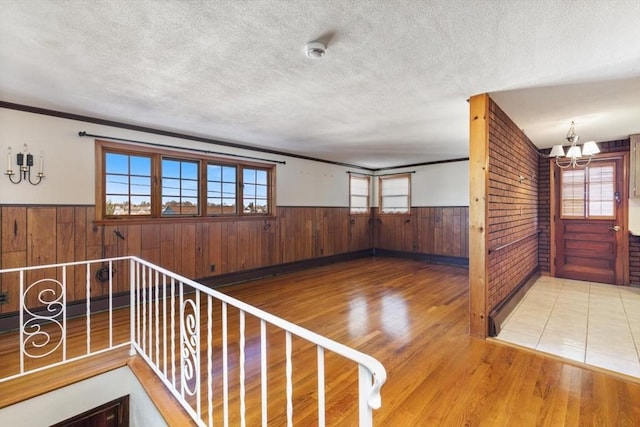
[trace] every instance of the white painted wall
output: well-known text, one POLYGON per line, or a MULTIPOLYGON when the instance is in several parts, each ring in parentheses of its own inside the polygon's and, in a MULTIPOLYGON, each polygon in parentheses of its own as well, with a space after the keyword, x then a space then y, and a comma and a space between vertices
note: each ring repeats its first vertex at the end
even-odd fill
POLYGON ((128 367, 123 367, 16 404, 0 409, 0 426, 23 427, 46 427, 80 414, 126 395, 130 395, 130 427, 166 427, 166 423, 152 402, 135 376, 128 367))
MULTIPOLYGON (((386 174, 403 173, 415 171, 411 176, 411 206, 416 207, 443 206, 469 206, 469 161, 464 161, 428 165, 390 170, 386 170, 379 174, 386 174)), ((378 183, 376 177, 372 177, 374 184, 374 192, 373 196, 374 206, 378 206, 377 191, 378 183)))
POLYGON ((321 162, 291 158, 286 158, 286 165, 278 165, 276 180, 277 184, 277 194, 276 205, 281 206, 315 206, 338 207, 349 207, 349 170, 362 171, 357 169, 333 165, 321 162))
MULTIPOLYGON (((36 173, 40 152, 44 153, 44 172, 46 177, 40 185, 34 186, 24 183, 17 185, 11 184, 5 175, 0 176, 0 204, 95 204, 95 155, 93 138, 77 136, 79 131, 100 135, 234 154, 285 161, 285 165, 278 165, 276 175, 276 204, 280 206, 316 206, 349 207, 349 175, 345 172, 357 169, 320 162, 233 148, 140 132, 125 129, 13 110, 0 108, 0 165, 4 174, 7 161, 7 147, 11 145, 13 152, 11 161, 15 172, 15 155, 26 143, 34 156, 36 173)), ((413 206, 439 206, 468 205, 468 162, 460 162, 414 168, 417 172, 412 178, 413 206)), ((371 201, 377 201, 374 193, 371 201)))
POLYGON ((640 198, 630 198, 629 201, 629 230, 632 234, 640 236, 640 198))

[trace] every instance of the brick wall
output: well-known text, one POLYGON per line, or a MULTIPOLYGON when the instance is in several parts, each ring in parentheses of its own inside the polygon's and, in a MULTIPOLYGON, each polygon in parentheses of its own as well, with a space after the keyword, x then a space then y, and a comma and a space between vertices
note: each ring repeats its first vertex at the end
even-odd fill
MULTIPOLYGON (((550 272, 550 249, 551 245, 550 238, 550 163, 548 157, 549 149, 540 150, 541 154, 538 167, 539 183, 539 204, 538 208, 540 216, 539 221, 540 230, 539 249, 538 255, 540 270, 543 272, 550 272)), ((629 235, 629 244, 630 248, 629 255, 629 259, 630 281, 632 285, 640 285, 640 251, 637 247, 639 237, 629 235), (636 246, 634 250, 634 243, 636 246)), ((619 152, 629 152, 630 148, 630 139, 619 140, 600 142, 598 144, 602 153, 619 152)))
POLYGON ((630 276, 630 284, 633 286, 640 286, 640 236, 636 236, 630 235, 629 240, 630 276))
POLYGON ((488 312, 497 306, 538 267, 539 195, 539 155, 537 149, 517 126, 492 100, 489 109, 489 174, 488 213, 489 278, 488 289, 488 312))
POLYGON ((540 231, 538 247, 538 260, 540 271, 549 273, 551 260, 551 246, 550 237, 551 225, 550 202, 550 165, 547 157, 550 149, 540 151, 542 155, 539 159, 538 172, 538 197, 539 227, 540 231))

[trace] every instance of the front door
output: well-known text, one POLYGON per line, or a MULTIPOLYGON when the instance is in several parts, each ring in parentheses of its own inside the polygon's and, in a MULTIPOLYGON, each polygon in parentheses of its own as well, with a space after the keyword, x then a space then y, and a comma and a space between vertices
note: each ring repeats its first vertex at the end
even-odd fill
POLYGON ((552 197, 555 202, 552 206, 552 215, 555 232, 555 276, 572 279, 622 285, 628 281, 627 263, 628 251, 626 167, 626 154, 613 153, 595 158, 584 168, 560 168, 551 160, 551 166, 553 173, 552 197))

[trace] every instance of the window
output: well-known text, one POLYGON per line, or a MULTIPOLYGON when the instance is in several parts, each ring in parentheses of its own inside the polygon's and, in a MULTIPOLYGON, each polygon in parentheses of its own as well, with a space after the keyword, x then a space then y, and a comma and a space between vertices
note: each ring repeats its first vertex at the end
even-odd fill
POLYGON ((370 181, 368 176, 361 176, 350 174, 350 214, 369 214, 369 199, 370 181))
POLYGON ((198 161, 171 159, 163 158, 161 170, 162 180, 162 215, 181 215, 196 216, 199 214, 198 203, 198 161))
POLYGON ((107 152, 105 156, 105 214, 111 216, 151 215, 151 157, 147 156, 107 152))
POLYGON ((268 215, 272 213, 274 166, 257 165, 253 163, 235 162, 187 153, 160 150, 148 151, 140 147, 101 141, 96 141, 97 171, 100 177, 96 203, 98 219, 133 218, 158 218, 268 215))
POLYGON ((263 169, 258 169, 245 167, 243 170, 243 181, 242 185, 243 191, 243 209, 245 213, 269 213, 268 194, 268 171, 263 169))
POLYGON ((380 177, 379 180, 380 206, 380 213, 385 214, 403 214, 410 213, 410 190, 411 186, 409 173, 400 175, 395 175, 380 177))
POLYGON ((615 217, 615 165, 611 163, 604 163, 582 169, 561 169, 561 218, 596 218, 611 219, 615 217))
POLYGON ((237 170, 236 166, 209 163, 207 166, 207 175, 208 179, 207 186, 207 215, 236 214, 237 212, 236 206, 237 180, 237 170))

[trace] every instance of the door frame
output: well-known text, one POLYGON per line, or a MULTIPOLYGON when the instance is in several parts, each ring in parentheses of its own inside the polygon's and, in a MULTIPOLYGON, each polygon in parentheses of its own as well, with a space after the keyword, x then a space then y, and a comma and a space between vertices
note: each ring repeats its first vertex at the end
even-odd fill
MULTIPOLYGON (((628 224, 629 184, 629 152, 612 152, 608 153, 598 154, 593 156, 593 160, 622 160, 622 165, 623 183, 622 187, 621 203, 618 209, 622 209, 622 228, 619 233, 622 240, 622 253, 616 255, 616 263, 622 263, 623 281, 623 285, 629 285, 630 281, 629 276, 629 233, 628 224)), ((551 277, 556 277, 556 259, 557 255, 556 238, 556 230, 557 220, 556 216, 558 205, 558 194, 556 194, 556 180, 560 178, 556 176, 556 171, 560 169, 556 165, 554 158, 549 158, 550 184, 550 271, 551 277)))

